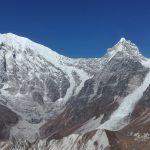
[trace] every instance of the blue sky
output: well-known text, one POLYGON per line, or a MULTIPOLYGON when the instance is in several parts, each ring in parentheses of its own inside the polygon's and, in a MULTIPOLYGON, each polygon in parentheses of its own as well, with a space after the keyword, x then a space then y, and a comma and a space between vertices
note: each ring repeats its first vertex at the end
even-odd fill
POLYGON ((145 0, 127 0, 123 1, 115 0, 7 0, 1 1, 0 8, 0 33, 5 33, 10 32, 27 37, 35 41, 45 45, 56 51, 61 54, 71 57, 100 57, 105 54, 107 48, 111 47, 118 42, 121 37, 125 37, 125 38, 130 40, 137 44, 141 51, 145 56, 150 57, 150 2, 145 0))

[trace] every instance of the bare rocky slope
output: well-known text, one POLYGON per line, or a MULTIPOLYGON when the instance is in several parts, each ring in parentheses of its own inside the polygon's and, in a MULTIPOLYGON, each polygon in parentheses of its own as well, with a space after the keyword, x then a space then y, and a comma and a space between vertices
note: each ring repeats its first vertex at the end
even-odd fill
POLYGON ((150 150, 150 122, 149 118, 150 114, 150 60, 144 57, 139 51, 137 46, 123 38, 114 46, 108 49, 107 53, 102 58, 78 59, 74 59, 63 56, 42 45, 33 42, 29 39, 9 33, 7 34, 0 34, 0 149, 5 150, 110 150, 150 150))

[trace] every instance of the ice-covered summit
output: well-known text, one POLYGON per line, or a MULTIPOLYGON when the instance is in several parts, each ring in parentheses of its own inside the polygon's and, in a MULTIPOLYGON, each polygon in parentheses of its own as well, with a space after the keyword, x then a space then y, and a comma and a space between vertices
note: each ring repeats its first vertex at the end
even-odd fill
POLYGON ((122 37, 119 42, 123 42, 121 43, 126 42, 126 39, 123 37, 122 37))
POLYGON ((121 38, 118 43, 111 48, 108 49, 108 51, 109 55, 114 56, 118 53, 118 52, 123 54, 125 57, 125 55, 131 57, 135 58, 142 59, 143 57, 139 51, 138 47, 133 43, 129 40, 124 39, 126 38, 121 38))

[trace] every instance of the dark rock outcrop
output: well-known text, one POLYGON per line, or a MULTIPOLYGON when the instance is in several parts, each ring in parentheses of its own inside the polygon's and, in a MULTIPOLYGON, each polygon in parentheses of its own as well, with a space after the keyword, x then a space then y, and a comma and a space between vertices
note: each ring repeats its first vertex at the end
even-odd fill
POLYGON ((19 120, 19 116, 14 112, 10 110, 10 109, 3 105, 0 105, 0 140, 9 139, 9 132, 11 127, 16 124, 19 120))

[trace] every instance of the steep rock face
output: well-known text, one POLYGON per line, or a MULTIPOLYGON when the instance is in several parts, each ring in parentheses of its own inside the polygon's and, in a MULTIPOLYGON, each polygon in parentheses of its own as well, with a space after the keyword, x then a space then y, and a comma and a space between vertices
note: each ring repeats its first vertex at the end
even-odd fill
MULTIPOLYGON (((0 65, 0 87, 1 91, 0 98, 1 102, 22 116, 22 119, 32 124, 40 123, 44 123, 48 118, 52 116, 60 113, 63 109, 66 103, 71 96, 78 94, 78 93, 84 84, 85 81, 91 77, 91 73, 88 73, 86 67, 81 67, 76 59, 71 59, 60 55, 44 46, 35 43, 25 38, 17 36, 10 33, 6 34, 0 35, 0 65), (76 67, 73 66, 74 62, 78 66, 76 67)), ((28 128, 27 126, 23 128, 28 128)))
MULTIPOLYGON (((140 86, 148 72, 148 69, 143 66, 138 59, 142 57, 140 56, 135 58, 130 54, 130 49, 127 51, 119 51, 113 48, 116 54, 108 61, 103 69, 91 79, 87 80, 78 95, 74 97, 67 103, 67 107, 62 114, 55 118, 56 119, 51 120, 42 127, 40 129, 41 137, 46 137, 42 135, 46 134, 46 136, 53 136, 50 138, 59 138, 67 135, 71 133, 78 128, 84 123, 95 116, 98 117, 103 115, 103 119, 101 120, 101 124, 108 120, 113 111, 115 111, 126 96, 130 94, 139 86, 140 86)), ((122 43, 122 42, 118 44, 120 45, 122 43)), ((130 47, 132 51, 132 47, 130 47)))

